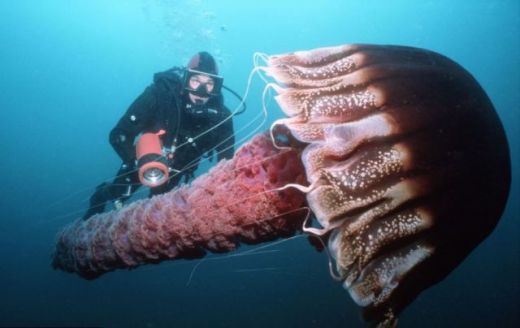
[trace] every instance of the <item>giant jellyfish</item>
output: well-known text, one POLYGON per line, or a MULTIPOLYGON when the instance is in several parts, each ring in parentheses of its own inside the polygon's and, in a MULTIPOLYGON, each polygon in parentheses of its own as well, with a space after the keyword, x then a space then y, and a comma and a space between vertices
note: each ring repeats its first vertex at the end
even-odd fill
POLYGON ((233 251, 241 242, 258 243, 289 236, 301 231, 325 240, 332 263, 331 275, 340 282, 363 311, 366 320, 385 326, 395 325, 398 315, 421 291, 442 280, 494 229, 503 211, 510 186, 510 163, 508 146, 502 126, 491 102, 476 80, 458 64, 439 54, 426 50, 401 46, 345 45, 264 57, 266 65, 258 68, 275 81, 267 86, 279 93, 275 98, 286 117, 274 123, 269 134, 258 135, 239 149, 232 160, 222 162, 188 186, 184 186, 169 193, 134 203, 120 210, 98 215, 86 222, 78 220, 60 232, 53 262, 54 267, 91 279, 109 271, 167 259, 199 257, 208 252, 233 251))

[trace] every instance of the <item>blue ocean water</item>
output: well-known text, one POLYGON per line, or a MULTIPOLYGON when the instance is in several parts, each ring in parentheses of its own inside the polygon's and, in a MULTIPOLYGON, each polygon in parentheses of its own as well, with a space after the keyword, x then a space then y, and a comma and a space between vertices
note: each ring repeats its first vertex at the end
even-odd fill
MULTIPOLYGON (((153 73, 186 63, 191 54, 204 49, 216 55, 227 85, 243 94, 255 51, 271 54, 349 43, 399 44, 426 48, 442 53, 460 63, 474 75, 490 96, 505 126, 512 154, 513 178, 509 202, 498 227, 446 280, 422 293, 401 315, 401 327, 518 327, 520 323, 520 209, 519 205, 520 121, 520 4, 517 0, 489 1, 480 0, 422 1, 307 1, 157 0, 73 1, 59 0, 0 2, 0 173, 0 326, 207 327, 362 327, 357 308, 347 293, 328 275, 327 258, 310 247, 304 237, 268 248, 270 253, 203 262, 188 281, 196 261, 180 261, 110 273, 94 281, 85 281, 74 275, 52 270, 50 264, 56 233, 66 224, 84 213, 89 195, 97 184, 113 175, 120 163, 108 142, 108 133, 133 100, 151 81, 153 73)), ((248 111, 234 120, 237 129, 253 121, 261 111, 262 80, 254 78, 247 101, 248 111)), ((282 114, 275 110, 263 127, 282 114)), ((229 106, 237 105, 232 96, 227 96, 229 106)), ((238 139, 246 137, 246 131, 238 132, 238 139)), ((252 126, 262 128, 260 119, 252 126)), ((492 161, 494 154, 490 154, 484 161, 492 161)))

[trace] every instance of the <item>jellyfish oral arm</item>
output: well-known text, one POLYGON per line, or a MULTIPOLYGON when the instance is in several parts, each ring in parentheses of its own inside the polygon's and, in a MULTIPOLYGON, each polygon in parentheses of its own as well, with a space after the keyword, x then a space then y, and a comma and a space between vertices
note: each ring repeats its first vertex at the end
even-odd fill
POLYGON ((54 268, 76 273, 87 279, 93 279, 104 273, 120 268, 130 268, 147 263, 155 263, 168 259, 201 257, 207 252, 226 252, 236 249, 241 242, 258 243, 292 235, 299 230, 308 211, 304 207, 305 195, 295 188, 281 188, 289 183, 301 183, 305 181, 303 168, 297 151, 276 149, 267 135, 263 134, 256 137, 240 149, 231 161, 223 161, 205 175, 199 177, 189 186, 184 186, 169 193, 136 202, 120 210, 97 215, 86 221, 79 220, 66 227, 59 235, 53 262, 54 268))

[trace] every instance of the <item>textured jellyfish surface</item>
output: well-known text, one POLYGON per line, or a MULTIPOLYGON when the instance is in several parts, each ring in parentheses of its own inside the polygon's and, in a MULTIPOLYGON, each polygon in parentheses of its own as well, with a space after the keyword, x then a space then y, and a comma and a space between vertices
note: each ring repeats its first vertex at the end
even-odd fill
POLYGON ((328 237, 328 247, 336 263, 337 275, 356 303, 363 307, 365 319, 393 325, 397 314, 423 290, 442 279, 461 262, 470 251, 492 231, 500 217, 506 202, 510 183, 510 158, 504 131, 491 102, 474 78, 460 66, 444 56, 422 49, 394 46, 346 45, 268 57, 266 72, 276 80, 277 102, 288 117, 273 124, 272 135, 284 133, 303 144, 302 159, 310 186, 307 201, 321 227, 317 229, 310 227, 304 230, 328 237))
POLYGON ((131 268, 142 264, 177 258, 195 258, 203 256, 207 251, 218 252, 227 252, 235 249, 240 242, 256 243, 293 235, 300 227, 307 211, 303 206, 305 199, 303 194, 293 189, 275 191, 280 187, 296 181, 303 183, 305 179, 299 155, 296 151, 281 151, 275 148, 266 134, 261 134, 239 149, 231 161, 223 161, 205 175, 198 178, 189 186, 182 187, 171 192, 148 199, 135 202, 119 210, 96 215, 86 221, 78 220, 60 232, 52 266, 66 271, 75 272, 87 279, 93 279, 104 273, 119 268, 131 268))
POLYGON ((266 65, 259 68, 275 81, 269 85, 277 92, 276 101, 287 117, 277 121, 271 128, 271 138, 260 135, 241 148, 232 160, 223 162, 188 186, 131 205, 119 211, 99 215, 86 222, 77 221, 64 229, 59 236, 54 261, 54 267, 92 278, 111 270, 167 259, 202 256, 206 250, 220 252, 234 250, 240 242, 256 243, 290 235, 301 230, 325 239, 335 267, 334 275, 363 310, 364 318, 384 326, 396 325, 398 313, 423 290, 443 279, 493 230, 503 211, 510 186, 510 158, 504 131, 492 104, 484 91, 468 72, 448 58, 430 51, 410 47, 367 45, 344 45, 265 57, 266 65), (303 225, 306 205, 311 209, 314 223, 303 225), (290 184, 298 188, 283 189, 290 184))

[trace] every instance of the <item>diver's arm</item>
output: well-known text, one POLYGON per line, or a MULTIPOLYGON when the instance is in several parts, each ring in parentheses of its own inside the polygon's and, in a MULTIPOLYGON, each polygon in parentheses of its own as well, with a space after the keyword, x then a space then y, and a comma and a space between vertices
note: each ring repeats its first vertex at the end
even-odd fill
POLYGON ((218 128, 217 136, 218 135, 220 139, 218 146, 216 148, 218 155, 217 154, 218 161, 225 159, 231 159, 234 154, 234 145, 235 141, 233 125, 233 121, 231 116, 231 112, 226 108, 225 112, 224 119, 228 119, 218 128))
POLYGON ((153 85, 146 88, 142 94, 131 104, 127 111, 112 130, 109 136, 109 142, 125 164, 133 164, 136 156, 135 153, 134 141, 137 135, 147 128, 153 121, 154 113, 156 109, 157 102, 155 94, 153 90, 154 86, 153 85))

